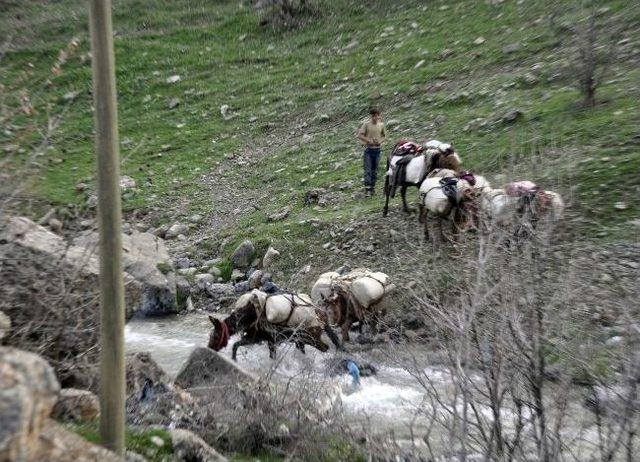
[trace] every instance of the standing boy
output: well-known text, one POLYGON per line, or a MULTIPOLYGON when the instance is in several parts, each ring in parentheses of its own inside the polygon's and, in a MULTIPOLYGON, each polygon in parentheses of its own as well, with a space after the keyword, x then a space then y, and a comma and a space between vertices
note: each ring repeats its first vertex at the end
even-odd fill
POLYGON ((369 109, 369 119, 365 121, 355 135, 365 145, 364 158, 364 186, 367 197, 371 197, 374 193, 377 176, 377 172, 380 156, 381 143, 384 141, 386 136, 384 124, 381 117, 380 111, 376 108, 369 109))

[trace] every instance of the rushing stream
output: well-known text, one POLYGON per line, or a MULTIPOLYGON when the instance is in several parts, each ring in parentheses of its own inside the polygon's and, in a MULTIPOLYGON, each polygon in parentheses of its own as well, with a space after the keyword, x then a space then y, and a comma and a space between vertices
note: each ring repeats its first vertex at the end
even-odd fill
MULTIPOLYGON (((403 368, 393 364, 392 356, 375 350, 355 352, 350 356, 358 361, 372 363, 377 369, 377 375, 361 378, 361 388, 355 392, 345 392, 352 379, 348 375, 331 373, 336 353, 332 347, 329 353, 323 354, 308 345, 304 354, 295 349, 292 344, 280 344, 276 361, 270 360, 266 344, 242 347, 238 351, 238 363, 247 370, 260 374, 272 373, 272 380, 279 381, 313 379, 329 396, 340 400, 343 410, 352 418, 385 431, 393 430, 398 434, 408 434, 408 425, 414 421, 416 407, 420 405, 423 393, 422 387, 414 377, 403 368)), ((167 373, 174 377, 194 347, 206 345, 211 325, 206 315, 194 314, 169 318, 132 320, 125 329, 127 352, 148 351, 167 373)), ((440 377, 442 384, 446 383, 441 371, 435 369, 428 371, 432 379, 440 377)), ((220 352, 230 358, 232 343, 220 352)))
MULTIPOLYGON (((430 365, 428 353, 417 346, 399 345, 379 345, 363 347, 350 342, 350 358, 372 364, 377 368, 377 375, 361 378, 361 388, 354 392, 347 388, 352 379, 345 373, 336 374, 330 366, 345 355, 333 349, 324 354, 307 345, 305 355, 295 349, 292 344, 279 344, 277 351, 277 360, 270 360, 266 344, 243 347, 238 350, 238 362, 242 367, 259 375, 270 374, 270 380, 282 383, 289 382, 295 386, 313 385, 317 397, 318 409, 334 409, 338 402, 346 419, 356 425, 361 425, 378 434, 392 434, 398 443, 416 448, 424 444, 419 435, 424 435, 427 430, 425 414, 434 409, 425 399, 425 386, 429 388, 430 396, 438 395, 445 398, 453 394, 452 381, 445 368, 430 365), (428 377, 428 384, 421 383, 414 372, 422 372, 421 378, 428 377)), ((129 352, 147 351, 169 375, 175 376, 195 346, 206 346, 211 325, 205 313, 168 318, 132 320, 125 328, 126 347, 129 352)), ((573 416, 562 428, 575 439, 576 446, 590 447, 594 438, 593 429, 581 403, 582 399, 578 392, 569 404, 568 412, 573 416)), ((441 429, 437 435, 431 432, 431 438, 437 439, 438 450, 446 451, 450 449, 450 436, 441 429)), ((480 408, 483 419, 492 419, 488 407, 480 408)), ((220 353, 228 357, 231 355, 232 342, 220 353)), ((514 416, 511 411, 503 409, 505 415, 514 416)), ((438 413, 444 412, 440 406, 438 413)))

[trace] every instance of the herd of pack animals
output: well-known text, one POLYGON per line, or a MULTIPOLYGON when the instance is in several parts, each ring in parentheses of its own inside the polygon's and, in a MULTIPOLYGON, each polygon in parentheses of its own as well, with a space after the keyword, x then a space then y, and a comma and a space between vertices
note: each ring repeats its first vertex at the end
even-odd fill
MULTIPOLYGON (((396 188, 400 189, 404 211, 410 213, 405 194, 410 186, 419 189, 419 220, 424 226, 425 239, 430 240, 428 216, 433 217, 438 229, 432 236, 435 245, 443 241, 442 220, 452 217, 453 235, 460 231, 502 229, 519 236, 516 230, 522 228, 523 222, 531 230, 542 219, 556 221, 561 218, 565 206, 561 197, 557 192, 543 190, 531 181, 512 182, 499 189, 493 189, 485 178, 462 169, 461 160, 451 145, 434 140, 428 142, 423 146, 407 140, 399 140, 387 160, 384 215, 388 213, 389 199, 395 195, 396 188)), ((277 343, 290 340, 303 353, 306 344, 324 353, 330 348, 321 338, 325 332, 337 349, 344 350, 344 343, 349 341, 349 332, 357 323, 359 330, 365 323, 374 328, 386 312, 386 300, 395 287, 387 274, 360 268, 343 273, 329 272, 322 274, 314 284, 309 295, 301 293, 268 294, 256 288, 238 298, 232 312, 223 320, 208 316, 213 325, 207 346, 217 352, 226 347, 231 336, 239 333, 241 338, 232 345, 232 359, 236 360, 238 347, 267 341, 271 359, 275 358, 277 343), (341 342, 332 327, 340 328, 342 336, 341 342)))

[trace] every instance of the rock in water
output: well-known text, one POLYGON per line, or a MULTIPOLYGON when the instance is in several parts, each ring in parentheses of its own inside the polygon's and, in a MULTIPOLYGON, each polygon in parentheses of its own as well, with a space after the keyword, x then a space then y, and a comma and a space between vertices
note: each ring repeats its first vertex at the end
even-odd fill
POLYGON ((221 455, 213 448, 206 443, 202 438, 187 430, 174 428, 168 430, 171 437, 173 450, 175 459, 181 461, 219 462, 226 462, 228 459, 221 455))
POLYGON ((174 383, 179 386, 186 389, 205 386, 235 386, 238 382, 249 383, 257 381, 257 377, 249 372, 244 370, 234 363, 225 357, 208 348, 202 347, 198 347, 191 354, 177 375, 174 383))
POLYGON ((61 390, 58 400, 53 408, 52 417, 59 421, 86 422, 96 419, 100 413, 100 406, 98 398, 95 394, 90 391, 70 388, 66 388, 61 390))
POLYGON ((255 248, 253 244, 250 240, 245 240, 236 248, 231 257, 231 261, 234 268, 244 269, 248 268, 253 260, 255 253, 255 248))

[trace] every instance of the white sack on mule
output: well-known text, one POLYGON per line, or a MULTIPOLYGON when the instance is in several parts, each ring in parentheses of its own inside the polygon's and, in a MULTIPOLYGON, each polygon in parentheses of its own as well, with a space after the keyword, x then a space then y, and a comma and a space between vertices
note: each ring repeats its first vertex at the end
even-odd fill
POLYGON ((332 288, 334 281, 340 277, 340 274, 336 272, 328 272, 321 274, 317 280, 314 284, 311 290, 311 299, 316 303, 320 302, 323 298, 328 298, 332 293, 332 288))
POLYGON ((395 287, 389 283, 389 277, 383 273, 378 272, 376 273, 370 273, 353 281, 350 288, 352 294, 362 307, 367 308, 372 306, 381 301, 383 297, 391 291, 395 287))
POLYGON ((286 323, 291 327, 319 325, 320 324, 316 314, 316 308, 308 295, 304 294, 282 294, 268 297, 266 300, 265 314, 268 321, 275 324, 286 323))

